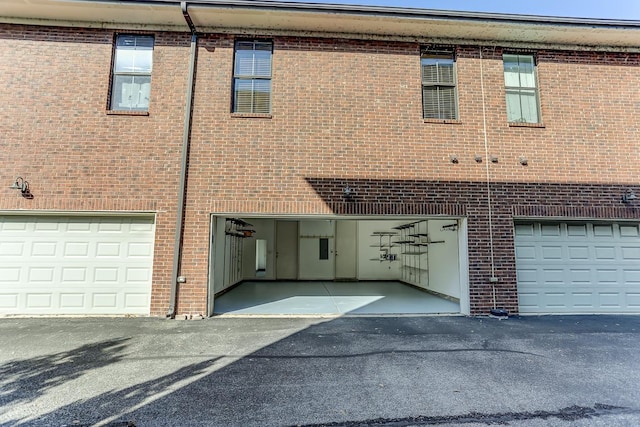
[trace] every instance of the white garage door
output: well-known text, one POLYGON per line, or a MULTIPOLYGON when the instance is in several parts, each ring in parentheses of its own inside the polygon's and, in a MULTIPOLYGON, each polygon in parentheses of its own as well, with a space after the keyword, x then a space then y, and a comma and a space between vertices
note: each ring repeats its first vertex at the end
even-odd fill
POLYGON ((100 217, 16 216, 0 216, 0 314, 149 314, 152 273, 154 234, 154 219, 150 217, 100 217))
POLYGON ((638 224, 618 223, 596 223, 592 224, 566 223, 524 223, 515 225, 515 242, 520 313, 640 313, 640 234, 638 224))

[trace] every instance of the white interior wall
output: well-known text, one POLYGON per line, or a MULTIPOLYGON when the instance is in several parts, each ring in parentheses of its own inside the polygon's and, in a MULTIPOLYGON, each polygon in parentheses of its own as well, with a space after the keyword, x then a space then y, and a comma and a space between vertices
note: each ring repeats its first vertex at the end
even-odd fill
POLYGON ((305 220, 299 222, 299 275, 300 279, 311 280, 332 280, 335 276, 334 266, 335 260, 334 256, 335 252, 335 220, 305 220), (325 260, 320 260, 320 239, 324 238, 328 239, 329 258, 325 260))
POLYGON ((444 240, 445 243, 437 243, 429 245, 428 250, 429 274, 429 284, 427 288, 436 292, 456 298, 460 298, 460 271, 458 235, 458 227, 445 229, 441 228, 445 225, 456 224, 456 220, 429 220, 428 225, 428 231, 430 240, 435 241, 440 241, 444 240))
POLYGON ((243 239, 243 279, 248 280, 250 279, 275 280, 275 219, 255 219, 249 219, 246 221, 252 224, 250 228, 256 231, 253 237, 243 239), (257 278, 256 271, 256 239, 264 239, 267 243, 267 256, 266 269, 264 274, 257 278))
MULTIPOLYGON (((357 278, 360 280, 399 280, 401 277, 401 262, 400 247, 391 248, 391 253, 397 255, 396 261, 380 261, 380 249, 378 246, 380 243, 380 237, 372 234, 375 232, 397 231, 392 228, 402 224, 406 221, 373 220, 365 220, 359 221, 358 228, 358 274, 357 278)), ((387 241, 387 237, 383 236, 383 241, 387 241)), ((392 238, 392 240, 397 239, 398 235, 392 238)))
POLYGON ((468 237, 468 231, 467 218, 461 218, 457 221, 459 225, 457 234, 458 238, 459 258, 459 270, 460 292, 460 309, 462 314, 470 315, 469 275, 468 237))
POLYGON ((225 281, 225 270, 228 269, 228 255, 225 249, 225 222, 224 218, 215 218, 214 223, 214 230, 213 243, 215 246, 215 255, 213 272, 214 294, 223 290, 229 285, 225 281))

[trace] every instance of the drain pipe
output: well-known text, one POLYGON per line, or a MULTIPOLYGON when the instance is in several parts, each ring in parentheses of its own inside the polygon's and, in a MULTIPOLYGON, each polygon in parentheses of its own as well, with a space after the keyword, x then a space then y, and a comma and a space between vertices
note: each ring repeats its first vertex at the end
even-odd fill
POLYGON ((195 26, 187 10, 187 2, 183 0, 180 4, 182 13, 191 33, 190 55, 188 79, 186 94, 182 152, 181 167, 178 200, 178 205, 175 234, 174 251, 170 296, 170 304, 166 317, 173 319, 176 314, 176 305, 178 290, 178 280, 182 248, 183 228, 184 215, 187 171, 191 125, 194 77, 196 61, 197 35, 195 26))
POLYGON ((489 280, 492 290, 492 308, 490 312, 492 316, 503 317, 508 316, 508 313, 505 309, 497 307, 496 292, 496 284, 499 280, 496 276, 495 271, 494 248, 493 223, 492 201, 491 192, 491 176, 488 158, 489 157, 486 108, 485 99, 483 60, 482 46, 479 47, 480 71, 480 79, 482 99, 483 125, 486 172, 486 180, 488 216, 490 251, 491 275, 489 280))

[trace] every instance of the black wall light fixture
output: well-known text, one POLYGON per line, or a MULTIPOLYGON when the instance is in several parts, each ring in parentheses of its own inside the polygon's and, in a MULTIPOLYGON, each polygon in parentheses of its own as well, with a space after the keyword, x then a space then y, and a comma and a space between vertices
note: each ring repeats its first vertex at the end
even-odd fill
POLYGON ((33 196, 30 191, 29 187, 29 183, 21 177, 17 177, 14 182, 9 188, 11 189, 20 190, 22 196, 29 199, 33 198, 33 196))
POLYGON ((627 204, 636 199, 637 197, 635 193, 632 189, 628 189, 622 196, 622 202, 626 204, 627 204))
POLYGON ((343 188, 343 194, 346 200, 352 200, 352 199, 355 194, 355 190, 351 187, 348 184, 347 186, 343 188))

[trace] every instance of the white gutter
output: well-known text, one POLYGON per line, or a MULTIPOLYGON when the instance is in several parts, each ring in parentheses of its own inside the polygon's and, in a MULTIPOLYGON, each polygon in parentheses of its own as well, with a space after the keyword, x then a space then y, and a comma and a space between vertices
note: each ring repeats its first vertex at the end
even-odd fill
MULTIPOLYGON (((640 51, 640 21, 603 19, 553 17, 370 6, 337 5, 321 3, 291 3, 280 1, 258 0, 189 0, 189 14, 200 32, 245 34, 292 35, 304 37, 320 37, 402 41, 422 43, 483 44, 520 47, 580 50, 640 51)), ((179 0, 0 0, 0 22, 25 24, 120 29, 142 29, 152 31, 186 31, 185 23, 173 10, 181 5, 179 0)))

